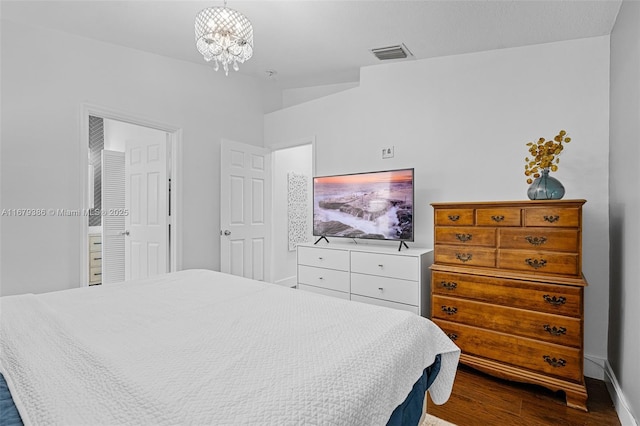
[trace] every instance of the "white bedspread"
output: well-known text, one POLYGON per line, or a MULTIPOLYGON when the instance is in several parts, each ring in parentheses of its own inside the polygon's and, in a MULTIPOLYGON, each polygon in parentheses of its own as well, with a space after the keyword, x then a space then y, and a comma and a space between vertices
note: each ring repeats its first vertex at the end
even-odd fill
POLYGON ((190 270, 146 280, 35 295, 0 297, 0 366, 25 424, 56 425, 107 425, 124 424, 147 425, 207 424, 220 425, 253 424, 268 425, 383 425, 438 353, 442 353, 442 368, 430 390, 434 403, 443 403, 449 398, 460 351, 431 321, 407 312, 335 299, 210 271, 190 270))

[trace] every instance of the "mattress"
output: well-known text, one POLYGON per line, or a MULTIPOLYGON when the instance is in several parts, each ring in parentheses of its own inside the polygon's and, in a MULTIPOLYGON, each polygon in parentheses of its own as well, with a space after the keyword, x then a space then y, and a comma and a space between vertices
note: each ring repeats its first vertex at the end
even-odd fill
POLYGON ((436 405, 445 402, 450 395, 460 351, 434 323, 411 313, 336 299, 210 271, 190 270, 145 280, 36 295, 0 297, 1 327, 0 367, 24 424, 274 424, 384 425, 397 407, 403 404, 427 369, 440 356, 440 370, 429 390, 436 405))

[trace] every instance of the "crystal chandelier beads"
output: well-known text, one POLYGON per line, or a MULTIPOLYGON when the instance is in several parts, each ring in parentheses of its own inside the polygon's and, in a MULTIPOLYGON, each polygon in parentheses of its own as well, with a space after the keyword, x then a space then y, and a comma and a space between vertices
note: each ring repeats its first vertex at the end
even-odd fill
POLYGON ((253 51, 253 29, 249 20, 242 14, 232 9, 226 8, 226 0, 224 7, 213 7, 202 10, 197 16, 195 22, 195 33, 196 47, 207 62, 213 60, 216 72, 221 64, 227 76, 230 64, 236 72, 239 68, 238 63, 242 63, 251 58, 253 51))

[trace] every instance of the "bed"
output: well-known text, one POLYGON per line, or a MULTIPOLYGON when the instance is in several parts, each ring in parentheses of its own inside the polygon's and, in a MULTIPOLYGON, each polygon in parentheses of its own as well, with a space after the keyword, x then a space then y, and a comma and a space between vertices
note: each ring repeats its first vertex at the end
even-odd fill
POLYGON ((161 425, 190 424, 355 425, 416 424, 416 408, 421 415, 424 390, 428 387, 433 403, 442 404, 449 398, 460 353, 456 345, 431 321, 407 312, 336 299, 212 271, 188 270, 144 280, 34 295, 7 296, 0 298, 0 370, 10 393, 9 401, 4 400, 3 418, 11 424, 8 405, 16 405, 20 424, 112 424, 161 425))

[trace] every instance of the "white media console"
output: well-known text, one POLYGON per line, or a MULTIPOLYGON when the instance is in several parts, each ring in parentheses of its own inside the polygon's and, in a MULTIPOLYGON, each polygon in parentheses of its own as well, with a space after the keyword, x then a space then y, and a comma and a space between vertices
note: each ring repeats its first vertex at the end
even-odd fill
POLYGON ((299 289, 349 300, 406 310, 429 318, 430 278, 429 268, 433 261, 433 249, 411 248, 398 251, 398 246, 378 245, 368 243, 338 242, 334 239, 329 243, 322 241, 317 244, 307 244, 297 245, 297 281, 299 289))

